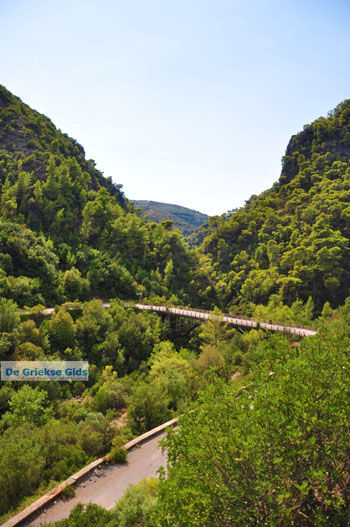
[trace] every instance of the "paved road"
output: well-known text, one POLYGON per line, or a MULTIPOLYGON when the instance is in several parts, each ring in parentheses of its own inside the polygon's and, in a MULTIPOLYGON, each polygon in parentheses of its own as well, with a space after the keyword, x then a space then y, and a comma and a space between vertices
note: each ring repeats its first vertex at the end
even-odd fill
POLYGON ((56 504, 52 505, 47 511, 32 521, 29 525, 37 526, 44 522, 55 522, 68 516, 72 508, 78 503, 95 503, 101 505, 107 509, 112 508, 117 500, 123 496, 129 485, 139 482, 142 478, 149 478, 156 475, 158 468, 166 465, 166 455, 162 453, 158 445, 159 440, 164 437, 164 433, 148 441, 128 454, 128 460, 127 464, 113 466, 107 469, 102 477, 93 477, 80 486, 76 487, 76 496, 68 501, 59 500, 56 504))

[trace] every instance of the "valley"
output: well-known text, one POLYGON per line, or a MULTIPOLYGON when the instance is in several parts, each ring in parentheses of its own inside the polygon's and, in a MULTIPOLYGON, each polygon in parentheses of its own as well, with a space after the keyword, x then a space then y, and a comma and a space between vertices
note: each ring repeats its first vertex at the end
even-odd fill
POLYGON ((0 396, 0 521, 6 525, 16 514, 90 463, 102 458, 109 464, 104 476, 85 486, 70 486, 67 497, 41 516, 59 527, 137 527, 286 525, 343 527, 349 516, 349 454, 350 246, 350 99, 339 103, 327 116, 318 118, 289 140, 279 178, 270 189, 250 197, 242 207, 211 217, 183 208, 159 204, 157 218, 145 218, 141 210, 125 196, 121 184, 104 177, 79 143, 2 86, 0 92, 0 355, 1 361, 89 361, 89 379, 85 382, 1 382, 0 396), (157 438, 128 453, 124 445, 170 419, 179 418, 179 427, 168 432, 163 440, 167 458, 156 449, 157 438), (174 223, 174 214, 192 226, 174 223), (160 465, 167 466, 153 479, 160 465))

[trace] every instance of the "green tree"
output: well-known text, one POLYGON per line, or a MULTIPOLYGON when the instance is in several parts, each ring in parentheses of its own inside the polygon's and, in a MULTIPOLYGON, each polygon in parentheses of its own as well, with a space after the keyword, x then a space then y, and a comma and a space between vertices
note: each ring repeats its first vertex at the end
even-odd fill
POLYGON ((199 336, 202 340, 204 344, 218 347, 222 343, 229 339, 234 333, 234 329, 230 328, 228 324, 223 322, 223 314, 216 306, 210 314, 210 318, 201 326, 201 331, 199 334, 199 336))
POLYGON ((118 501, 116 505, 111 511, 111 516, 114 518, 110 525, 118 525, 118 527, 145 527, 154 525, 153 521, 156 520, 156 517, 151 518, 155 514, 157 478, 152 478, 149 480, 144 479, 135 485, 130 485, 123 497, 118 501))
POLYGON ((100 506, 93 503, 89 503, 86 505, 79 503, 72 510, 68 518, 66 518, 55 523, 55 527, 103 527, 108 525, 111 520, 111 513, 100 506))
POLYGON ((54 349, 60 352, 64 352, 66 348, 74 348, 75 344, 75 339, 76 331, 75 327, 74 322, 70 314, 67 311, 61 310, 51 316, 48 326, 48 332, 51 345, 54 349))
POLYGON ((155 382, 148 383, 144 382, 139 382, 134 386, 129 406, 128 415, 132 431, 136 434, 141 434, 163 423, 170 419, 172 414, 168 407, 170 400, 165 390, 159 383, 155 382))
POLYGON ((11 508, 17 505, 20 499, 25 496, 32 493, 35 488, 39 485, 41 479, 42 471, 45 465, 45 460, 41 452, 41 447, 40 443, 36 441, 35 430, 32 425, 27 423, 16 428, 11 428, 6 431, 0 439, 0 466, 2 467, 0 473, 0 491, 1 495, 0 506, 0 514, 3 514, 11 508))
POLYGON ((24 385, 16 392, 12 396, 9 402, 9 411, 5 413, 2 419, 2 424, 7 427, 12 426, 17 426, 24 423, 30 423, 36 425, 42 425, 44 424, 54 417, 52 409, 49 405, 46 392, 37 388, 34 389, 27 385, 24 385))
POLYGON ((89 294, 90 284, 88 280, 81 277, 81 274, 79 270, 73 267, 65 272, 63 276, 63 293, 67 300, 73 301, 81 299, 82 300, 88 297, 89 294))
POLYGON ((173 344, 169 341, 163 341, 156 345, 148 362, 151 366, 150 372, 150 377, 162 386, 169 399, 169 407, 174 410, 182 407, 190 390, 192 370, 189 361, 182 354, 177 352, 173 344))
POLYGON ((0 332, 4 332, 9 333, 13 331, 18 325, 20 320, 17 304, 13 300, 9 300, 4 298, 0 298, 0 332))

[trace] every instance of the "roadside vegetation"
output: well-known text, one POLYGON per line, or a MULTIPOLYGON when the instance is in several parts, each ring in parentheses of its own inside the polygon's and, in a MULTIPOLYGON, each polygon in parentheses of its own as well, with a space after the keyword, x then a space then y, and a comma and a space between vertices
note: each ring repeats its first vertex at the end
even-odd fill
MULTIPOLYGON (((0 341, 3 360, 89 360, 89 382, 5 382, 0 388, 0 461, 2 468, 0 476, 0 513, 3 514, 18 507, 22 499, 35 494, 38 488, 47 488, 65 479, 80 468, 95 459, 108 453, 110 461, 119 462, 125 461, 125 453, 121 447, 126 442, 183 412, 190 403, 198 398, 200 390, 218 376, 225 380, 229 378, 238 360, 234 350, 244 351, 250 347, 247 336, 238 333, 232 338, 234 331, 217 319, 210 320, 194 331, 185 348, 184 339, 173 334, 167 321, 152 313, 140 312, 118 300, 113 301, 107 311, 99 300, 61 306, 52 316, 46 317, 37 310, 33 310, 36 316, 20 313, 12 301, 3 299, 0 308, 0 319, 3 325, 0 341)), ((267 338, 262 331, 252 342, 267 338)))

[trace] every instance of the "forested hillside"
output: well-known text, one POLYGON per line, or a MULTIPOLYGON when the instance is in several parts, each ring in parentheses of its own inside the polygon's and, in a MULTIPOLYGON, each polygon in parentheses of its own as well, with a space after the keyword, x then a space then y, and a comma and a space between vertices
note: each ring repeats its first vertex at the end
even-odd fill
POLYGON ((116 196, 119 203, 125 206, 125 199, 121 190, 121 185, 116 185, 108 178, 103 177, 102 173, 95 168, 94 160, 86 160, 83 147, 75 140, 58 130, 50 120, 45 116, 32 109, 18 98, 9 92, 5 87, 0 85, 0 134, 1 170, 2 184, 9 175, 11 183, 15 183, 19 176, 21 171, 34 174, 36 179, 43 181, 47 180, 47 168, 51 155, 57 166, 67 159, 74 160, 84 174, 87 190, 98 190, 101 186, 107 188, 110 193, 116 196))
POLYGON ((350 273, 349 254, 350 213, 350 99, 339 104, 326 118, 320 118, 311 124, 305 126, 302 132, 292 137, 287 148, 279 181, 270 189, 257 196, 253 195, 242 209, 223 216, 211 219, 209 233, 202 242, 201 251, 208 258, 215 282, 219 288, 218 294, 226 307, 239 303, 247 309, 251 301, 255 304, 266 303, 270 297, 274 303, 282 302, 289 305, 298 299, 305 301, 311 296, 315 304, 316 312, 320 313, 326 301, 333 306, 341 305, 349 294, 350 273))
POLYGON ((316 314, 321 312, 326 301, 335 307, 343 303, 347 295, 350 276, 349 251, 350 214, 349 210, 350 182, 350 101, 345 101, 325 118, 320 118, 292 138, 287 148, 279 181, 259 196, 252 196, 243 208, 219 217, 212 217, 192 235, 193 243, 201 242, 200 251, 189 250, 179 233, 173 230, 170 222, 153 223, 142 219, 121 192, 121 185, 114 184, 96 169, 93 161, 85 159, 83 148, 74 140, 57 130, 50 120, 30 108, 1 87, 0 96, 0 175, 1 185, 0 234, 0 293, 22 305, 47 304, 77 299, 85 300, 94 296, 132 298, 139 296, 164 296, 173 301, 212 309, 217 304, 222 308, 254 314, 256 305, 270 303, 272 308, 281 304, 290 306, 297 301, 306 302, 312 298, 316 314))
POLYGON ((208 219, 208 215, 202 213, 182 206, 165 203, 143 200, 133 200, 134 206, 141 208, 145 215, 151 221, 159 222, 168 220, 172 221, 175 229, 179 229, 183 234, 185 236, 189 236, 201 225, 208 219))
POLYGON ((138 216, 121 191, 121 185, 114 184, 97 170, 93 161, 85 159, 84 150, 77 142, 55 128, 49 119, 31 109, 1 86, 0 91, 0 269, 1 277, 0 294, 13 299, 21 305, 50 304, 67 300, 86 299, 94 296, 136 298, 136 293, 143 295, 153 294, 170 296, 177 293, 183 302, 187 300, 193 256, 187 250, 179 233, 173 231, 168 223, 157 224, 146 222, 138 216))

